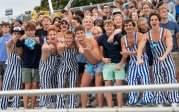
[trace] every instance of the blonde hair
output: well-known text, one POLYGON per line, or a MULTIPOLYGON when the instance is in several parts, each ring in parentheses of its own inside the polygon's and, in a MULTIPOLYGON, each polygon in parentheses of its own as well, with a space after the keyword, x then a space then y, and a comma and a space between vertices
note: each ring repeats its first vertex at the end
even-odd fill
POLYGON ((160 6, 158 9, 159 13, 164 10, 165 10, 169 11, 168 7, 164 5, 160 6))
POLYGON ((137 26, 139 26, 142 21, 146 21, 147 22, 146 18, 142 17, 140 17, 137 21, 137 26))
POLYGON ((42 21, 45 19, 50 19, 48 20, 52 21, 50 17, 51 16, 43 16, 42 21))
POLYGON ((87 18, 88 19, 92 20, 93 24, 94 22, 94 18, 91 16, 85 16, 83 20, 82 19, 83 25, 87 18))
POLYGON ((112 18, 113 22, 114 20, 114 18, 118 16, 120 16, 122 20, 124 19, 122 14, 115 14, 112 18))
POLYGON ((105 25, 110 24, 114 26, 114 24, 113 20, 109 19, 108 19, 104 21, 104 26, 107 26, 105 25))
POLYGON ((102 33, 104 32, 102 31, 101 27, 95 26, 94 28, 93 26, 92 33, 95 31, 102 33))

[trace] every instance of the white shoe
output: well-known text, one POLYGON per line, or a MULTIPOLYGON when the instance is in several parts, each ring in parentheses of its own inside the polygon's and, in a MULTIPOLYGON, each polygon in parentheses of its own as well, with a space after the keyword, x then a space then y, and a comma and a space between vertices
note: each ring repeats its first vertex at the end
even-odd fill
POLYGON ((10 109, 12 110, 18 110, 18 108, 14 107, 12 108, 10 109))
POLYGON ((171 106, 173 107, 177 107, 177 103, 172 103, 171 106))
POLYGON ((50 103, 45 106, 40 108, 43 109, 47 109, 51 108, 51 104, 50 103))
POLYGON ((159 104, 156 106, 160 107, 164 107, 163 104, 159 104))
POLYGON ((56 105, 56 104, 57 103, 54 102, 50 103, 51 107, 51 109, 55 109, 56 105))

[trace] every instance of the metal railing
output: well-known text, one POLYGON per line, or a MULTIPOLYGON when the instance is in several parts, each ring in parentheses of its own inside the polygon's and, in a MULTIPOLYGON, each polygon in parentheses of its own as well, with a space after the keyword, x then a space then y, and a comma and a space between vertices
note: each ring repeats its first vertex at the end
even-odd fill
POLYGON ((13 96, 20 95, 18 96, 27 95, 37 95, 35 96, 44 95, 50 95, 67 94, 73 94, 90 93, 98 93, 100 92, 105 93, 109 92, 113 93, 122 92, 139 91, 157 91, 161 90, 164 91, 175 90, 179 90, 179 84, 160 84, 158 85, 144 85, 126 86, 115 86, 105 87, 107 86, 99 87, 91 87, 71 88, 67 88, 49 89, 37 89, 31 90, 33 89, 27 90, 22 90, 12 91, 14 90, 6 91, 0 91, 0 96, 13 96))
MULTIPOLYGON (((179 84, 161 84, 159 85, 145 85, 127 86, 121 86, 103 87, 93 87, 75 88, 71 88, 53 89, 45 89, 29 90, 5 91, 0 91, 0 96, 14 96, 33 95, 37 95, 35 96, 44 95, 48 95, 69 94, 73 94, 92 93, 105 93, 109 92, 113 93, 122 92, 139 91, 143 92, 144 91, 162 91, 179 90, 179 84)), ((74 109, 47 109, 45 110, 41 109, 37 108, 32 110, 25 110, 25 112, 40 112, 43 110, 43 112, 179 112, 179 107, 175 106, 171 107, 128 107, 116 108, 118 107, 110 108, 88 108, 84 109, 80 108, 74 109)), ((19 112, 24 112, 23 108, 16 111, 19 112)), ((1 112, 12 112, 9 110, 4 110, 1 112)))

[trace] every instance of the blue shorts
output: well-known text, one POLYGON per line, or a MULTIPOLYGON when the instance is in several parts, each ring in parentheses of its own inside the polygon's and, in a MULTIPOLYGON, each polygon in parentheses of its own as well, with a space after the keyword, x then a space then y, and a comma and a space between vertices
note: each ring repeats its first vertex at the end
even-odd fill
POLYGON ((101 72, 102 74, 104 64, 101 60, 98 64, 94 65, 87 63, 85 66, 85 72, 89 73, 90 75, 95 76, 98 71, 98 73, 101 72))

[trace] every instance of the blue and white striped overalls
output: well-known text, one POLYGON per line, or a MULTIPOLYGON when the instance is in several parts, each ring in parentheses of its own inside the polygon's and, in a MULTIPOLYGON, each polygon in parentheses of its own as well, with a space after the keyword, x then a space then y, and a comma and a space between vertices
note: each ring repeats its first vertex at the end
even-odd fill
MULTIPOLYGON (((40 82, 40 89, 46 89, 53 88, 53 82, 52 82, 53 80, 55 68, 57 60, 57 55, 55 54, 51 54, 51 56, 46 60, 48 61, 44 61, 40 60, 39 68, 40 82)), ((40 100, 39 104, 41 107, 45 106, 50 103, 52 102, 52 96, 50 95, 42 95, 40 96, 40 100)))
MULTIPOLYGON (((14 85, 13 89, 15 90, 19 90, 21 87, 21 78, 22 76, 21 71, 21 67, 22 61, 20 57, 16 54, 15 49, 13 44, 13 49, 8 59, 8 61, 7 68, 5 72, 3 81, 2 90, 5 91, 10 90, 12 87, 12 80, 14 81, 13 85, 14 85)), ((8 102, 8 98, 7 96, 3 96, 0 101, 0 108, 2 109, 6 109, 7 107, 8 102)), ((19 100, 20 96, 14 96, 13 98, 13 102, 11 107, 14 108, 19 108, 19 100)))
MULTIPOLYGON (((144 62, 144 64, 142 65, 138 65, 137 62, 137 56, 135 55, 130 55, 129 70, 128 81, 128 85, 137 85, 138 79, 139 77, 141 80, 142 84, 147 85, 151 84, 150 83, 149 69, 148 58, 146 54, 144 53, 142 53, 142 59, 144 62)), ((127 49, 127 50, 132 52, 137 51, 138 47, 137 42, 137 32, 135 32, 134 37, 134 45, 133 47, 129 47, 127 35, 123 37, 125 37, 125 45, 127 49)), ((129 99, 128 103, 131 104, 135 104, 137 101, 139 96, 139 92, 130 92, 129 95, 129 99)), ((152 102, 150 101, 152 100, 154 96, 152 92, 148 91, 147 92, 143 92, 143 99, 144 103, 152 102)))
MULTIPOLYGON (((65 86, 65 81, 68 80, 69 84, 70 89, 71 88, 75 88, 76 86, 76 82, 78 71, 78 64, 76 58, 77 53, 78 53, 76 49, 77 48, 73 48, 69 49, 66 49, 62 55, 60 59, 60 64, 59 66, 57 79, 58 83, 58 88, 64 88, 65 86)), ((63 95, 57 95, 57 99, 56 108, 65 108, 64 100, 63 95)), ((69 108, 75 108, 75 96, 77 95, 73 94, 70 94, 69 104, 69 108)))
MULTIPOLYGON (((151 31, 148 32, 149 36, 150 42, 152 53, 154 58, 153 59, 153 70, 154 83, 157 84, 162 84, 166 83, 166 82, 171 84, 173 83, 177 83, 176 77, 176 73, 174 61, 170 53, 167 57, 161 62, 158 61, 158 58, 163 56, 163 55, 166 51, 166 46, 163 40, 163 34, 164 30, 165 29, 161 28, 160 36, 160 40, 157 42, 152 41, 151 31)), ((169 102, 174 103, 179 102, 179 96, 178 91, 168 91, 167 94, 165 92, 161 91, 157 91, 154 100, 154 102, 158 104, 162 104, 164 103, 168 100, 169 102)))

